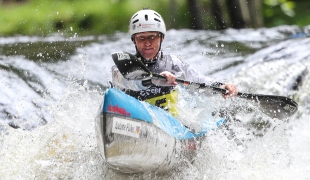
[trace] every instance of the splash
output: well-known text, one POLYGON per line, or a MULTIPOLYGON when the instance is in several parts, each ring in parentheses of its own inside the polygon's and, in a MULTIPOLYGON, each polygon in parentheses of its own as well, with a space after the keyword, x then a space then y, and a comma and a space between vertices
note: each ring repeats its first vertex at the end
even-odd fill
POLYGON ((43 126, 37 128, 31 131, 26 131, 19 129, 15 129, 7 127, 6 133, 2 136, 3 140, 1 152, 1 157, 2 167, 0 171, 1 177, 5 179, 48 179, 52 178, 87 179, 92 177, 98 180, 102 175, 104 167, 103 160, 97 150, 94 128, 94 119, 96 110, 101 102, 101 94, 95 90, 90 90, 86 88, 87 84, 81 85, 73 83, 66 91, 59 101, 52 106, 53 121, 43 126))

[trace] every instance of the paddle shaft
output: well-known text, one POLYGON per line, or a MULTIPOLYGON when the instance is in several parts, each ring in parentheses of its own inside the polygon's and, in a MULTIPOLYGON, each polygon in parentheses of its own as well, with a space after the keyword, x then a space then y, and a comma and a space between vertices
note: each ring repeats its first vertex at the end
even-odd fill
MULTIPOLYGON (((208 85, 207 85, 204 83, 199 83, 187 81, 179 79, 176 79, 175 81, 180 84, 184 85, 185 86, 190 86, 198 88, 209 88, 217 92, 222 94, 226 94, 228 90, 220 88, 214 86, 208 85)), ((159 74, 151 73, 151 78, 154 79, 166 80, 166 77, 159 74)), ((241 93, 240 94, 241 96, 241 93)))
MULTIPOLYGON (((260 109, 266 114, 271 117, 281 119, 288 117, 292 115, 296 112, 298 108, 298 104, 291 99, 286 97, 280 96, 271 95, 253 94, 244 93, 238 92, 237 96, 244 99, 260 103, 260 109)), ((221 94, 226 94, 228 90, 201 83, 199 83, 187 81, 179 79, 176 79, 175 81, 186 86, 192 86, 198 88, 207 88, 212 89, 212 90, 221 94)), ((150 77, 153 79, 157 79, 166 80, 166 77, 158 74, 152 73, 150 71, 150 77)))
MULTIPOLYGON (((259 107, 264 113, 273 118, 283 119, 292 115, 297 111, 298 107, 297 103, 291 99, 283 96, 268 95, 256 94, 250 94, 238 92, 237 96, 242 98, 259 103, 259 107)), ((153 73, 135 56, 129 53, 125 52, 120 52, 116 53, 112 53, 112 57, 116 65, 121 73, 126 79, 131 80, 142 80, 148 77, 154 79, 158 79, 166 81, 166 77, 159 74, 153 73)), ((202 83, 192 82, 179 79, 174 80, 181 85, 197 88, 208 88, 220 94, 226 94, 228 90, 202 83)))
MULTIPOLYGON (((209 88, 215 91, 216 92, 223 94, 226 94, 228 90, 224 89, 209 85, 207 85, 204 83, 200 83, 187 81, 179 79, 176 78, 176 82, 180 83, 185 86, 192 86, 198 88, 209 88)), ((254 94, 244 93, 238 92, 237 95, 238 97, 246 99, 255 100, 259 100, 263 98, 265 99, 267 98, 272 99, 274 98, 279 99, 283 99, 290 100, 290 99, 285 97, 279 96, 270 95, 254 94)), ((162 75, 154 73, 151 73, 150 76, 153 80, 154 79, 166 80, 166 77, 162 75)), ((291 100, 293 103, 297 105, 297 103, 296 103, 291 100)))

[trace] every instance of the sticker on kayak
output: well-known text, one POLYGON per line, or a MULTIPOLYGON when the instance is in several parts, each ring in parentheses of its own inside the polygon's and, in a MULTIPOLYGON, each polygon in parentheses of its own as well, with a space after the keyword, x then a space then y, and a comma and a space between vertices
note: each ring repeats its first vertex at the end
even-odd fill
POLYGON ((115 133, 120 134, 137 138, 139 138, 140 134, 141 127, 141 123, 136 122, 119 118, 120 117, 113 117, 112 133, 115 133))

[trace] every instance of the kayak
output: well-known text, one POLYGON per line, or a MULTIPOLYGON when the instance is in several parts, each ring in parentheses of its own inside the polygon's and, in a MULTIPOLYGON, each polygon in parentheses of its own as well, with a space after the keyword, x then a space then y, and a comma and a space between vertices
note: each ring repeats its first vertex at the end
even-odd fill
POLYGON ((168 112, 161 108, 152 105, 146 102, 140 101, 115 88, 108 88, 105 92, 103 101, 96 116, 95 124, 97 143, 100 153, 110 168, 123 173, 138 173, 151 172, 164 173, 174 168, 183 157, 191 159, 195 156, 196 150, 200 147, 199 143, 208 131, 213 130, 225 122, 225 118, 220 118, 213 122, 206 121, 205 126, 201 127, 200 132, 193 132, 184 125, 177 119, 168 112))

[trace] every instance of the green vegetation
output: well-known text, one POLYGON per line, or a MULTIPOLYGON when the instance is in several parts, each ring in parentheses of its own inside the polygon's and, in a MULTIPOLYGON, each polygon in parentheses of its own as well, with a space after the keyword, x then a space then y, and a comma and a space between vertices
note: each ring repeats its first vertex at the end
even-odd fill
MULTIPOLYGON (((42 35, 42 36, 57 32, 63 33, 69 35, 76 33, 80 35, 91 34, 104 34, 112 33, 116 31, 127 31, 129 19, 136 11, 145 7, 151 7, 163 15, 167 15, 168 11, 162 7, 169 7, 169 1, 162 0, 150 1, 122 0, 29 0, 28 2, 17 4, 0 5, 0 35, 12 35, 16 34, 35 35, 42 35)), ((177 5, 182 6, 182 1, 177 5)))
POLYGON ((297 25, 301 27, 308 25, 310 25, 310 18, 309 13, 310 15, 310 8, 309 10, 310 5, 310 1, 308 0, 302 0, 304 1, 299 0, 294 3, 291 2, 285 3, 285 6, 280 4, 276 4, 273 6, 268 6, 265 4, 263 8, 264 10, 264 18, 265 26, 267 27, 271 27, 285 24, 288 25, 297 25), (282 13, 284 12, 285 14, 282 13))
MULTIPOLYGON (((0 36, 9 36, 17 34, 28 35, 35 35, 44 36, 58 32, 70 36, 76 33, 79 35, 93 35, 114 33, 116 31, 127 31, 129 19, 134 12, 145 7, 149 7, 159 12, 165 20, 168 28, 185 28, 189 27, 189 15, 186 0, 161 0, 151 1, 123 0, 28 0, 23 3, 4 4, 0 6, 0 36)), ((302 1, 295 5, 295 12, 299 12, 294 16, 288 16, 283 13, 283 8, 287 6, 276 5, 270 6, 264 5, 264 17, 266 27, 270 27, 282 24, 295 24, 300 26, 304 26, 310 24, 309 8, 310 2, 306 1, 302 1)), ((208 24, 208 29, 215 29, 215 25, 214 20, 210 13, 206 13, 203 17, 208 24)), ((207 0, 202 1, 207 2, 207 0)))

